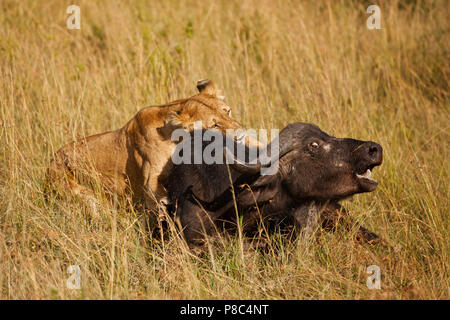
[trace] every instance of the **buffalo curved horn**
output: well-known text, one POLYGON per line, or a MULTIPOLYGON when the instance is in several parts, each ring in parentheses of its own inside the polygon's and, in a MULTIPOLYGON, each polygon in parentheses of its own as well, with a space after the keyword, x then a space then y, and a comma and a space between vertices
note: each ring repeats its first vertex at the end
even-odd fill
POLYGON ((230 164, 232 168, 241 173, 247 175, 253 175, 257 173, 261 170, 262 166, 260 162, 259 161, 255 164, 249 164, 243 163, 237 160, 227 147, 225 147, 224 150, 225 159, 233 159, 233 162, 230 164))
POLYGON ((267 163, 263 165, 258 160, 256 164, 249 164, 243 163, 236 159, 233 153, 232 154, 226 146, 224 152, 225 159, 233 159, 233 163, 229 164, 233 167, 232 168, 241 173, 247 175, 252 175, 256 174, 260 172, 261 168, 268 167, 272 163, 279 160, 283 156, 289 152, 293 150, 293 144, 285 144, 281 146, 278 154, 273 156, 267 163))

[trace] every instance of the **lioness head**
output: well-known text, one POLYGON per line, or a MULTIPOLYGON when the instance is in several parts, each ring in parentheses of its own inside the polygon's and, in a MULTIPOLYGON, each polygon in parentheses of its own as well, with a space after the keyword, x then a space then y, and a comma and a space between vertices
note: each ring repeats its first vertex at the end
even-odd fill
POLYGON ((221 92, 211 80, 206 79, 197 81, 197 87, 200 93, 189 98, 181 105, 180 109, 169 113, 165 122, 165 126, 168 130, 168 133, 174 130, 174 129, 183 128, 188 131, 192 131, 194 128, 194 123, 200 121, 203 129, 217 129, 224 133, 228 129, 236 129, 241 128, 241 125, 231 117, 231 108, 224 102, 224 97, 221 92))

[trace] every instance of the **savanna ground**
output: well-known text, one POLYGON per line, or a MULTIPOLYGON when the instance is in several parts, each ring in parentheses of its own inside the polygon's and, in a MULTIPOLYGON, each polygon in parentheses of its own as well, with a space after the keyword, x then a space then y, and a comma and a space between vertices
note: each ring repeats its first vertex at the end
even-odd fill
MULTIPOLYGON (((449 110, 449 20, 448 1, 385 1, 381 2, 381 30, 368 30, 366 25, 368 1, 135 1, 19 1, 1 0, 0 9, 0 298, 5 299, 223 299, 426 299, 449 299, 449 110), (147 236, 140 223, 141 213, 120 203, 101 206, 96 216, 88 205, 74 197, 44 200, 45 170, 54 152, 65 143, 80 137, 121 127, 142 107, 194 95, 196 79, 212 78, 223 90, 236 118, 247 128, 281 128, 289 123, 299 121, 315 123, 330 134, 380 142, 384 148, 384 164, 373 172, 380 185, 374 193, 358 195, 343 203, 357 221, 382 236, 392 247, 361 245, 353 241, 353 234, 340 230, 334 233, 319 232, 312 242, 279 242, 276 233, 270 239, 273 250, 265 253, 245 248, 238 238, 228 241, 225 248, 210 246, 202 256, 189 252, 179 237, 173 235, 164 242, 147 236), (66 29, 66 6, 75 3, 81 7, 81 30, 66 29), (366 267, 378 264, 382 273, 381 290, 368 290, 366 267), (74 291, 66 288, 68 265, 80 265, 82 288, 74 291)), ((100 202, 106 202, 99 193, 100 202)))

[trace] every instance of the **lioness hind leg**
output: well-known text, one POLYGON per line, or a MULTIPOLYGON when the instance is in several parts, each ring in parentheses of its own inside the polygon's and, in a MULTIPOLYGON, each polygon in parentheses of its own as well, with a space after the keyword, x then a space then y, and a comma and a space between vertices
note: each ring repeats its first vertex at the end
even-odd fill
POLYGON ((50 193, 56 193, 57 197, 61 197, 67 191, 81 199, 90 209, 90 211, 94 216, 98 216, 99 205, 100 205, 92 190, 78 183, 72 171, 73 171, 67 164, 66 159, 58 152, 50 164, 46 174, 44 191, 46 200, 48 200, 50 193))

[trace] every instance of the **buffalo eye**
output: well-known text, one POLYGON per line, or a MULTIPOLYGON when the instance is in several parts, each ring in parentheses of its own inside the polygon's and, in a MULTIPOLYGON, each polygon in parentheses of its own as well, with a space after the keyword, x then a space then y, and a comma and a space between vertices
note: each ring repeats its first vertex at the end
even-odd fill
POLYGON ((318 149, 319 148, 319 144, 316 142, 312 142, 310 145, 311 148, 314 149, 318 149))

